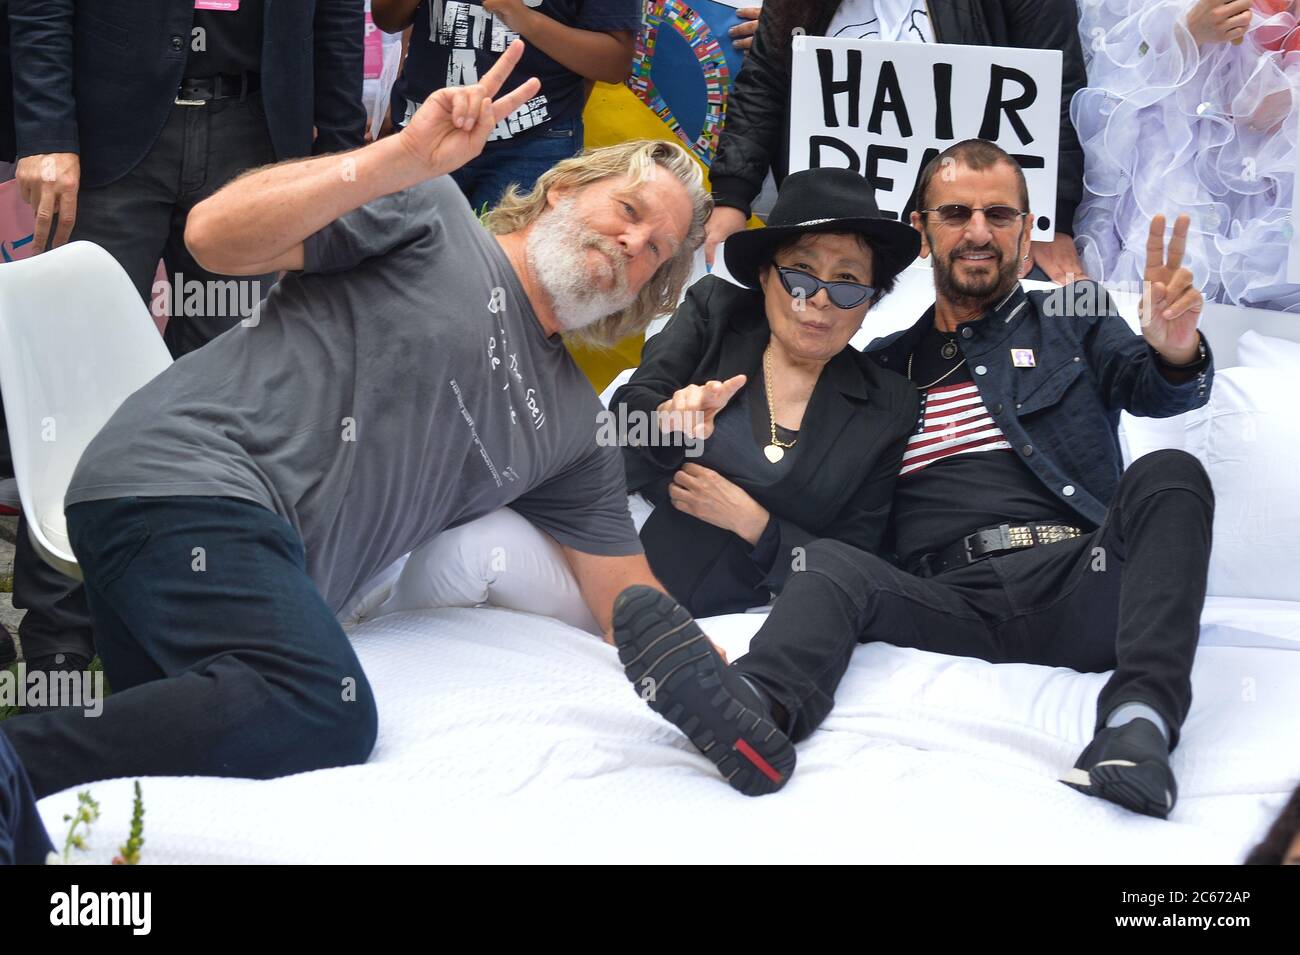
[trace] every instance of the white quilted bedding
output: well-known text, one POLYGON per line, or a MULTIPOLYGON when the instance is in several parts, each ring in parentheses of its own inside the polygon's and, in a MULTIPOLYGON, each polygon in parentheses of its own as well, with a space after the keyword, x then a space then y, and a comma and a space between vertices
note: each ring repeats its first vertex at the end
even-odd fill
MULTIPOLYGON (((1171 821, 1146 819, 1076 793, 1056 781, 1091 735, 1094 699, 1106 677, 1025 665, 996 665, 879 645, 859 648, 829 720, 800 750, 797 774, 780 794, 753 800, 734 793, 675 730, 645 707, 621 674, 614 651, 589 635, 547 619, 498 609, 448 609, 392 614, 355 627, 354 642, 378 696, 382 730, 369 763, 263 782, 193 777, 145 779, 146 862, 378 862, 483 861, 691 862, 727 861, 1173 863, 1240 861, 1297 782, 1300 718, 1300 604, 1210 598, 1194 678, 1196 699, 1173 763, 1182 792, 1171 821)), ((89 786, 104 810, 82 861, 107 862, 127 834, 132 781, 115 779, 89 786)), ((749 614, 714 619, 706 627, 736 658, 762 619, 749 614)), ((67 791, 41 801, 42 814, 57 843, 76 793, 67 791)))

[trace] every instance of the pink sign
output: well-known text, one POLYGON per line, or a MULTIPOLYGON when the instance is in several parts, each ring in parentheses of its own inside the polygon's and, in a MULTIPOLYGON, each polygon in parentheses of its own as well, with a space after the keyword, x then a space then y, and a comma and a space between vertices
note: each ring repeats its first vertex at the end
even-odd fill
POLYGON ((239 8, 240 0, 195 0, 195 9, 200 10, 226 12, 236 12, 239 8))
POLYGON ((371 13, 368 9, 365 13, 364 26, 364 79, 375 79, 380 76, 383 64, 383 45, 381 32, 373 22, 371 13))
POLYGON ((34 234, 34 217, 30 206, 20 198, 17 180, 10 180, 0 185, 0 261, 7 262, 28 257, 32 254, 34 234))

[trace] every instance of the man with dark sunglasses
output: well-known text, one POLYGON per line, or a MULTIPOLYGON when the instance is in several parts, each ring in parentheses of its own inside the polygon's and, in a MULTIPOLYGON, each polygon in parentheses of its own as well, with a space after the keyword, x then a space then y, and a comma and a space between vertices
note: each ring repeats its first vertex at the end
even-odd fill
POLYGON ((710 745, 730 747, 752 762, 757 749, 745 728, 769 720, 796 742, 811 734, 833 707, 833 695, 857 643, 876 641, 999 662, 1024 662, 1094 672, 1114 670, 1098 699, 1095 737, 1062 780, 1077 789, 1144 814, 1165 818, 1177 799, 1169 757, 1191 701, 1190 677, 1207 577, 1213 507, 1211 483, 1197 459, 1174 449, 1148 454, 1123 472, 1116 428, 1120 411, 1165 418, 1205 404, 1214 372, 1208 346, 1196 328, 1203 301, 1182 261, 1189 221, 1180 215, 1166 252, 1164 216, 1154 218, 1149 236, 1141 335, 1134 334, 1097 286, 1084 282, 1047 292, 1023 292, 1017 277, 1031 238, 1027 190, 1020 166, 995 145, 972 139, 949 148, 923 172, 912 222, 933 265, 937 301, 913 327, 870 344, 865 352, 883 367, 905 373, 921 394, 921 413, 900 468, 888 533, 893 562, 835 541, 813 541, 745 655, 728 667, 712 654, 693 620, 670 600, 632 587, 615 602, 615 637, 629 679, 654 678, 660 709, 687 698, 691 682, 716 688, 696 717, 711 729, 710 745))

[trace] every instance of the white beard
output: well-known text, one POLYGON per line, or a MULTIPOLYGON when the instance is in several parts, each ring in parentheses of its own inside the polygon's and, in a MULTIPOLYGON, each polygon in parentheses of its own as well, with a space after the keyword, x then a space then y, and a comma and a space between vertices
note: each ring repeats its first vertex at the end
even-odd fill
POLYGON ((530 229, 526 242, 529 267, 551 301, 558 324, 565 330, 576 330, 625 309, 635 301, 638 293, 628 290, 624 253, 616 243, 588 228, 576 215, 573 199, 569 197, 541 214, 530 229), (609 260, 599 266, 603 278, 614 280, 608 292, 592 286, 590 279, 589 248, 595 248, 605 253, 609 260))

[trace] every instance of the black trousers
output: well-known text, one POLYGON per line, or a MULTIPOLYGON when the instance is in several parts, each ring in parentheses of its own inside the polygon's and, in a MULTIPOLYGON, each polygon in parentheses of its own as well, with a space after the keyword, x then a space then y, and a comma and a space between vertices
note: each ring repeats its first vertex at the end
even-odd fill
MULTIPOLYGON (((174 359, 194 350, 243 320, 241 314, 206 314, 208 282, 227 282, 229 278, 203 270, 188 252, 182 235, 191 208, 243 171, 276 161, 259 92, 242 101, 227 98, 202 106, 174 106, 157 142, 136 167, 113 183, 79 190, 77 220, 71 239, 92 241, 109 251, 128 274, 145 302, 149 304, 160 257, 172 283, 198 281, 206 294, 181 299, 184 315, 173 311, 163 337, 174 359)), ((27 611, 18 631, 26 659, 61 653, 94 654, 92 627, 83 589, 77 582, 53 570, 38 557, 30 545, 25 518, 20 518, 14 575, 14 606, 27 611)), ((231 296, 214 295, 214 302, 247 301, 255 288, 264 296, 275 275, 239 277, 244 285, 231 296)))
POLYGON ((733 665, 768 691, 791 715, 791 736, 796 742, 811 734, 832 709, 834 694, 857 644, 874 641, 991 661, 1063 666, 1084 672, 1114 671, 1097 700, 1097 726, 1117 705, 1144 702, 1166 719, 1174 745, 1191 703, 1190 673, 1198 640, 1210 552, 1214 498, 1208 475, 1197 459, 1179 450, 1161 450, 1137 459, 1124 475, 1101 527, 1088 535, 980 561, 927 579, 909 574, 878 557, 835 541, 816 541, 807 548, 805 569, 792 575, 746 655, 733 665))

